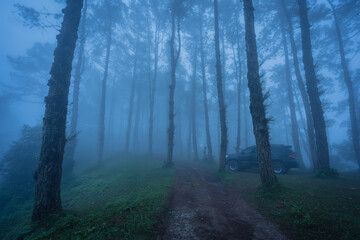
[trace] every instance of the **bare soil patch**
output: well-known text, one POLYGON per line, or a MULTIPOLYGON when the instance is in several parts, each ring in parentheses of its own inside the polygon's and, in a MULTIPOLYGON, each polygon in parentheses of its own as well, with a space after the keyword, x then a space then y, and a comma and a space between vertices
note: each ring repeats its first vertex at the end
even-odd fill
POLYGON ((288 239, 279 230, 277 226, 267 220, 245 202, 239 193, 222 184, 219 178, 214 174, 198 166, 184 163, 179 163, 177 166, 173 195, 163 222, 161 233, 158 237, 159 240, 175 240, 179 239, 192 240, 204 239, 213 240, 229 240, 240 239, 247 240, 256 239, 277 240, 288 239))

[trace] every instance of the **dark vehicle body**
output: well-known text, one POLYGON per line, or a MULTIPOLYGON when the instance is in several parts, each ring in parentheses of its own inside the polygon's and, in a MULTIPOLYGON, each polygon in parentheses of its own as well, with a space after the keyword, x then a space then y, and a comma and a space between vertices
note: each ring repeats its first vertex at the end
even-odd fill
MULTIPOLYGON (((292 168, 298 168, 299 166, 295 154, 290 145, 276 144, 271 144, 271 152, 273 167, 275 173, 286 173, 292 168)), ((228 167, 231 171, 238 171, 242 169, 255 168, 259 167, 257 156, 257 151, 256 146, 252 146, 243 150, 239 153, 231 154, 226 155, 226 163, 228 167)))

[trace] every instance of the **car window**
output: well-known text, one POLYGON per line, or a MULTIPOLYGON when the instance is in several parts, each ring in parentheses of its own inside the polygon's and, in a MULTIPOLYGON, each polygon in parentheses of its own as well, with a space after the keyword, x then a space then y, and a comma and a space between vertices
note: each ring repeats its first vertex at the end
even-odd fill
POLYGON ((255 151, 255 147, 251 147, 244 149, 242 152, 242 153, 247 154, 254 153, 255 151))

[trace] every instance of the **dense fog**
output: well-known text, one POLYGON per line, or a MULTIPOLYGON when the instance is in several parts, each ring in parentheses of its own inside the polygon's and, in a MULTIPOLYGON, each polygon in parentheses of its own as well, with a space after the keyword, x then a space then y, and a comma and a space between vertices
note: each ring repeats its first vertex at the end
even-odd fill
POLYGON ((360 153, 360 1, 356 0, 163 0, 50 0, 44 1, 2 0, 0 4, 0 181, 0 239, 280 239, 359 239, 360 153))
MULTIPOLYGON (((171 26, 168 3, 157 1, 146 3, 139 1, 88 1, 84 27, 80 26, 72 73, 67 122, 67 136, 75 135, 71 130, 74 101, 73 96, 76 66, 80 60, 80 86, 77 116, 78 120, 76 140, 75 169, 80 169, 97 161, 99 146, 99 132, 104 131, 104 158, 120 151, 143 153, 149 152, 149 126, 151 93, 154 95, 153 130, 153 140, 152 149, 155 154, 165 155, 167 150, 168 108, 170 70, 169 41, 171 26), (104 78, 106 79, 106 94, 105 105, 101 106, 102 91, 104 78), (84 51, 79 59, 81 41, 84 41, 84 51), (104 118, 104 130, 100 129, 100 118, 104 118), (108 66, 106 66, 107 47, 110 51, 108 66), (104 116, 100 116, 101 107, 105 108, 104 116), (111 43, 107 39, 111 31, 111 43), (155 64, 155 53, 158 59, 155 64), (106 78, 104 71, 108 71, 106 78)), ((39 1, 25 2, 1 1, 1 28, 3 33, 1 47, 1 136, 0 153, 3 157, 13 142, 19 138, 23 125, 35 126, 41 125, 45 106, 43 102, 48 90, 47 83, 56 44, 55 40, 62 20, 61 10, 64 6, 64 1, 39 1)), ((213 19, 210 9, 211 1, 186 1, 181 18, 180 30, 181 46, 179 61, 176 71, 175 106, 175 138, 174 153, 176 157, 201 158, 206 142, 202 77, 205 81, 210 131, 215 159, 219 156, 220 136, 219 114, 217 101, 213 19)), ((354 169, 358 167, 352 145, 348 105, 348 95, 341 66, 339 48, 331 8, 327 1, 315 1, 310 3, 309 17, 314 58, 326 123, 332 167, 342 170, 354 169)), ((237 121, 240 121, 240 150, 255 144, 249 107, 249 94, 247 86, 243 11, 241 1, 219 1, 220 46, 228 133, 228 152, 235 152, 237 145, 237 121), (238 104, 240 104, 240 120, 238 116, 238 104)), ((288 27, 279 2, 255 1, 255 20, 260 68, 264 91, 268 91, 270 95, 266 101, 268 117, 273 118, 269 125, 271 143, 294 145, 291 133, 291 116, 286 88, 284 50, 281 30, 287 32, 288 27)), ((334 2, 344 43, 345 53, 356 97, 359 90, 359 37, 358 32, 359 15, 356 1, 334 2)), ((295 109, 302 155, 306 167, 311 168, 307 135, 306 117, 292 62, 292 56, 289 52, 295 109)), ((297 49, 301 50, 300 25, 297 19, 295 1, 285 1, 292 21, 297 49)), ((291 51, 288 33, 285 33, 287 48, 291 51)), ((356 112, 359 105, 356 99, 356 112)), ((301 60, 301 51, 297 54, 301 60)))

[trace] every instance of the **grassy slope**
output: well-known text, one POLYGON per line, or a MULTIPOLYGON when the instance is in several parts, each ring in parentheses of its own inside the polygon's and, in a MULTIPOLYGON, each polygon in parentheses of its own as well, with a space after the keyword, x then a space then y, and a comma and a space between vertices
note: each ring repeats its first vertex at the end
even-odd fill
POLYGON ((25 233, 25 239, 130 239, 137 237, 144 239, 153 239, 156 235, 156 225, 163 211, 171 187, 175 169, 162 169, 162 162, 154 158, 117 155, 107 160, 104 166, 91 169, 64 183, 62 197, 65 214, 56 217, 43 228, 31 227, 27 224, 29 222, 32 208, 31 200, 20 206, 13 206, 14 211, 7 216, 2 216, 0 224, 0 239, 13 239, 20 233, 25 233))
POLYGON ((292 173, 284 175, 278 175, 280 184, 270 192, 264 192, 259 189, 260 181, 258 173, 243 172, 237 173, 230 172, 224 176, 224 181, 231 186, 235 187, 241 191, 244 195, 246 200, 263 214, 278 224, 282 230, 286 232, 291 239, 360 239, 360 177, 358 173, 341 174, 339 179, 323 179, 315 178, 313 174, 307 173, 292 173))

